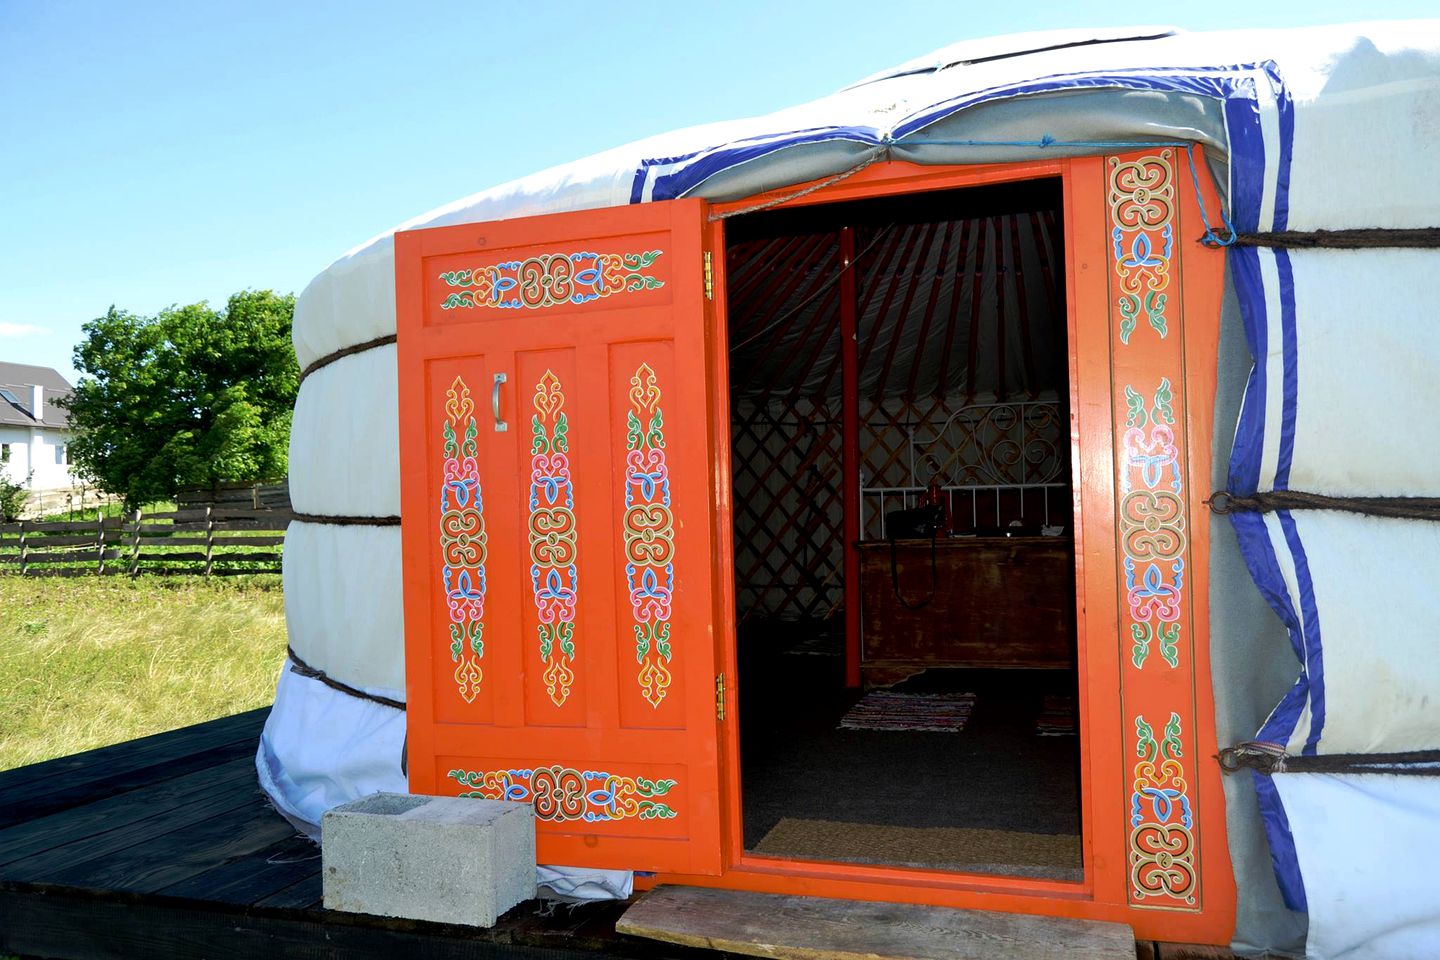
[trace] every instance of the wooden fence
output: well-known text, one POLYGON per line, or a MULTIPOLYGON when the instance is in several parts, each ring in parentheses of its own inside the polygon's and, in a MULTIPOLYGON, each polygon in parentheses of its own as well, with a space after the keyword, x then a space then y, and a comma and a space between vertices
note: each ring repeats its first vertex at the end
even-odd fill
POLYGON ((80 521, 22 521, 0 525, 0 571, 29 576, 138 575, 144 574, 173 575, 230 576, 280 572, 284 532, 292 516, 285 488, 246 487, 181 494, 176 510, 80 521))

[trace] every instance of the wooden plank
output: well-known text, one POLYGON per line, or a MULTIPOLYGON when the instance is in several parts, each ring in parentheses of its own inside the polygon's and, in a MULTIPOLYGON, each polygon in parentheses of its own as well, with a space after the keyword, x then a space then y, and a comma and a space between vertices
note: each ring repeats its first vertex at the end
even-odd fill
MULTIPOLYGON (((253 814, 262 813, 284 825, 285 833, 269 836, 249 849, 257 849, 294 830, 259 798, 258 789, 238 791, 232 787, 209 794, 179 808, 101 834, 56 846, 4 867, 5 881, 58 883, 94 889, 145 889, 148 881, 171 866, 183 864, 188 856, 208 857, 218 841, 214 835, 218 831, 222 839, 235 838, 241 827, 249 831, 253 814)), ((184 873, 168 876, 162 886, 191 875, 184 873)), ((200 869, 216 865, 208 859, 200 869)))
MULTIPOLYGON (((287 522, 294 517, 290 509, 245 508, 217 506, 211 509, 210 516, 217 520, 223 520, 227 522, 254 520, 265 520, 277 522, 287 522)), ((177 523, 203 521, 206 516, 206 509, 177 510, 171 513, 146 515, 150 518, 174 519, 177 523)))
MULTIPOLYGON (((63 566, 38 569, 26 569, 22 576, 29 577, 51 578, 58 577, 91 577, 102 575, 97 567, 80 567, 63 566)), ((113 575, 125 572, 117 570, 106 570, 103 575, 113 575)))
POLYGON ((11 869, 25 869, 25 879, 97 889, 152 893, 256 852, 295 835, 295 828, 264 800, 252 773, 247 788, 232 787, 207 801, 195 801, 146 822, 138 823, 72 844, 63 866, 42 871, 29 870, 30 865, 44 858, 65 857, 64 846, 13 865, 11 869))
MULTIPOLYGON (((97 547, 93 546, 87 551, 71 551, 55 553, 27 553, 25 560, 26 564, 37 563, 87 563, 92 565, 96 564, 99 554, 97 547)), ((106 559, 115 559, 120 555, 118 550, 106 549, 105 554, 106 559)), ((0 562, 19 563, 18 557, 0 557, 0 562)))
POLYGON ((253 755, 268 707, 237 715, 0 773, 0 827, 8 826, 159 781, 225 763, 242 756, 253 755))
POLYGON ((166 813, 204 796, 230 791, 250 792, 255 783, 254 759, 243 757, 154 784, 148 785, 15 825, 0 830, 0 877, 7 876, 4 866, 64 844, 85 839, 166 813))
POLYGON ((282 535, 262 536, 240 535, 233 535, 224 530, 217 528, 214 543, 215 548, 226 548, 234 546, 283 546, 286 538, 282 535))
MULTIPOLYGON (((0 952, 25 956, 67 957, 76 960, 132 960, 137 957, 164 957, 168 960, 316 960, 323 957, 350 960, 395 960, 401 956, 431 960, 596 960, 596 953, 571 948, 564 936, 553 937, 543 946, 512 942, 505 932, 331 912, 298 914, 274 910, 247 910, 219 905, 211 907, 183 901, 136 900, 61 889, 36 890, 23 888, 0 889, 0 952)), ((632 941, 629 953, 612 952, 614 956, 700 960, 700 952, 636 950, 632 941)))
POLYGON ((256 901, 256 906, 295 909, 318 909, 322 906, 323 894, 323 878, 318 870, 313 876, 306 877, 292 885, 256 901))
POLYGON ((102 767, 106 773, 117 773, 136 766, 147 766, 159 760, 167 760, 245 738, 257 739, 269 711, 268 706, 82 752, 0 772, 0 806, 11 802, 15 787, 35 785, 51 777, 69 777, 81 771, 91 774, 102 767))
POLYGON ((1137 954, 1132 930, 1124 924, 901 904, 852 901, 661 885, 629 909, 617 925, 618 932, 685 946, 701 947, 754 956, 807 960, 986 960, 1001 956, 1015 960, 1132 960, 1137 954))
POLYGON ((1153 944, 1154 960, 1235 960, 1235 955, 1231 949, 1227 947, 1161 942, 1153 944))
MULTIPOLYGON (((62 546, 89 545, 94 546, 98 545, 98 534, 92 526, 89 536, 46 536, 26 537, 29 544, 34 547, 57 547, 62 546)), ((18 539, 17 541, 0 543, 0 550, 7 546, 18 547, 18 539)))
POLYGON ((282 559, 283 555, 279 553, 269 552, 234 552, 217 550, 213 556, 213 561, 217 564, 222 562, 231 563, 241 562, 275 564, 279 563, 282 559))
MULTIPOLYGON (((165 558, 153 558, 140 566, 139 574, 147 576, 202 576, 204 571, 197 565, 182 567, 153 567, 148 564, 159 562, 165 558)), ((264 574, 278 574, 282 572, 281 567, 277 564, 250 568, 212 569, 210 576, 244 576, 264 574)))
POLYGON ((236 858, 158 890, 159 895, 249 906, 265 898, 279 894, 308 880, 314 880, 316 896, 304 905, 320 900, 319 889, 321 854, 318 844, 306 837, 291 835, 259 850, 249 856, 236 858))

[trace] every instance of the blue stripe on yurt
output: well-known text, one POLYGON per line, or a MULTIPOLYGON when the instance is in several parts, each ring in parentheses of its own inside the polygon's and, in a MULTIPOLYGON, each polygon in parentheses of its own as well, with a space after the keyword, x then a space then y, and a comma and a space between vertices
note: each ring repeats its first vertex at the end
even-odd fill
POLYGON ((1304 650, 1302 679, 1308 682, 1311 717, 1309 733, 1302 754, 1314 755, 1323 730, 1325 715, 1324 669, 1321 630, 1313 583, 1308 566, 1308 559, 1291 511, 1278 511, 1278 517, 1293 559, 1300 597, 1304 650))
MULTIPOLYGON (((1243 495, 1254 493, 1258 487, 1264 443, 1267 387, 1267 365, 1258 359, 1267 356, 1269 331, 1258 248, 1233 246, 1229 248, 1230 276, 1236 290, 1246 342, 1253 360, 1232 445, 1227 485, 1230 492, 1243 495)), ((1242 514, 1232 514, 1238 535, 1243 535, 1238 521, 1242 514)))
POLYGON ((1262 515, 1252 512, 1238 512, 1230 515, 1244 561, 1263 597, 1281 620, 1289 633, 1296 656, 1303 661, 1303 649, 1300 638, 1301 625, 1299 613, 1295 608, 1262 515))
POLYGON ((1288 197, 1293 149, 1294 121, 1293 100, 1275 65, 1271 62, 1264 65, 1265 72, 1271 80, 1276 98, 1276 105, 1279 124, 1279 153, 1276 175, 1273 231, 1283 231, 1288 229, 1288 197))
POLYGON ((1277 249, 1271 251, 1275 259, 1278 276, 1283 365, 1282 404, 1278 455, 1273 489, 1281 490, 1288 489, 1291 466, 1293 462, 1298 399, 1298 353, 1296 309, 1292 263, 1287 250, 1277 249))
MULTIPOLYGON (((1255 736, 1255 740, 1262 743, 1270 744, 1286 749, 1298 725, 1300 717, 1309 699, 1310 692, 1306 674, 1302 670, 1301 674, 1267 718, 1255 736)), ((1292 645, 1299 633, 1291 632, 1292 645)))
MULTIPOLYGON (((1257 231, 1265 184, 1266 156, 1258 101, 1255 94, 1253 74, 1242 83, 1251 90, 1250 96, 1232 96, 1226 99, 1224 112, 1230 157, 1229 165, 1231 222, 1238 232, 1253 232, 1257 231)), ((1232 260, 1242 252, 1254 253, 1255 249, 1232 246, 1228 248, 1232 260)), ((1263 298, 1260 303, 1263 312, 1263 298)))
POLYGON ((1261 817, 1267 833, 1275 875, 1285 904, 1292 911, 1307 912, 1307 900, 1293 836, 1284 807, 1272 777, 1255 771, 1252 775, 1256 791, 1261 817))

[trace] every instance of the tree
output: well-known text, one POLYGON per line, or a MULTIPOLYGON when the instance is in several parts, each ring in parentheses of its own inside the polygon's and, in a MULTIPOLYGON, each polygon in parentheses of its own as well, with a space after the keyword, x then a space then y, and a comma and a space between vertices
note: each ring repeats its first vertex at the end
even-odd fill
POLYGON ((122 495, 128 508, 173 497, 179 489, 222 482, 278 479, 285 475, 291 414, 300 375, 290 339, 294 296, 247 290, 232 296, 223 310, 215 311, 204 302, 165 310, 153 317, 137 316, 113 307, 103 316, 84 324, 84 340, 74 349, 74 366, 84 375, 66 402, 73 431, 70 447, 74 469, 106 491, 122 495))
POLYGON ((29 498, 29 491, 26 486, 31 475, 27 474, 26 483, 12 481, 4 471, 0 469, 0 522, 10 522, 18 520, 29 498))

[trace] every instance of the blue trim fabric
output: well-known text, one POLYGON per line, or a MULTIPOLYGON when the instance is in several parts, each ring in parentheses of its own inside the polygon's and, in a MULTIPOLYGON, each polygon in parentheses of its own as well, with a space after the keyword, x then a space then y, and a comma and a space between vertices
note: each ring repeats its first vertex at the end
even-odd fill
POLYGON ((1289 909, 1304 912, 1308 910, 1306 893, 1299 867, 1293 834, 1277 788, 1270 776, 1251 771, 1262 819, 1266 827, 1276 879, 1285 904, 1289 909))

